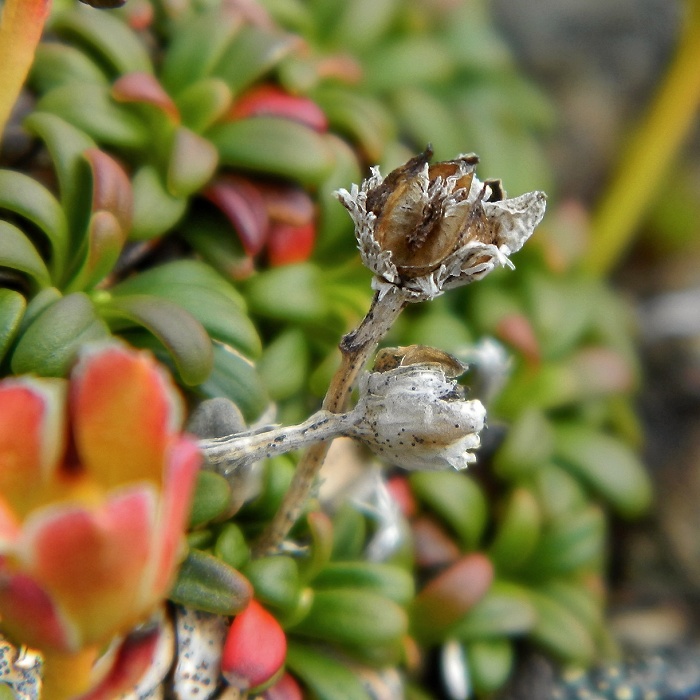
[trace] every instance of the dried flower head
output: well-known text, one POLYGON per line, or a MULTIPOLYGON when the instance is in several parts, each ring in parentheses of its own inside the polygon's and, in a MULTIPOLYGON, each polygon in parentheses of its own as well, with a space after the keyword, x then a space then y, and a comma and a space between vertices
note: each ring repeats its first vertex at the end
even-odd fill
POLYGON ((485 409, 479 400, 465 400, 463 389, 454 378, 466 369, 456 358, 433 348, 411 346, 407 348, 388 348, 379 358, 379 370, 367 373, 360 380, 360 398, 353 412, 356 421, 351 434, 362 441, 374 452, 391 463, 408 469, 431 470, 448 468, 463 469, 477 459, 471 451, 479 447, 480 441, 479 434, 484 427, 485 409))
POLYGON ((429 164, 433 150, 428 146, 425 151, 382 178, 378 167, 372 168, 372 175, 359 186, 353 185, 350 191, 342 189, 336 194, 353 219, 360 252, 365 265, 375 273, 373 286, 382 296, 394 286, 408 291, 411 302, 433 298, 447 289, 463 285, 485 276, 497 265, 511 265, 508 255, 520 249, 542 219, 545 209, 545 193, 537 191, 507 200, 498 181, 479 182, 474 173, 478 159, 474 154, 460 156, 454 160, 429 164))

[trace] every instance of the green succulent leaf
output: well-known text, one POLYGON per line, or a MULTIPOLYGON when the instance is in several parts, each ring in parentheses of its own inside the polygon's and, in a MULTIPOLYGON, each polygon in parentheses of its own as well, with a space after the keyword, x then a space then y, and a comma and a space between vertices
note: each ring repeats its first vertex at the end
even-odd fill
POLYGON ((590 500, 590 496, 587 490, 580 481, 567 471, 553 463, 546 464, 534 474, 531 482, 533 490, 536 496, 545 519, 553 520, 581 510, 590 500))
POLYGON ((367 539, 367 523, 365 518, 351 503, 345 502, 335 511, 333 519, 333 541, 332 560, 355 560, 360 558, 367 539))
POLYGON ((275 555, 251 560, 243 569, 243 573, 253 585, 256 599, 284 614, 293 610, 297 605, 301 591, 301 586, 298 567, 296 562, 292 557, 281 555, 275 555))
POLYGON ((89 149, 95 147, 95 142, 83 132, 58 116, 45 112, 34 111, 24 122, 25 127, 32 133, 43 139, 51 155, 54 167, 58 178, 61 204, 68 220, 72 248, 78 249, 90 215, 93 188, 91 172, 83 154, 89 149))
POLYGON ((507 639, 486 639, 472 642, 466 645, 466 653, 472 685, 478 693, 492 693, 503 685, 508 678, 513 668, 515 660, 515 653, 511 642, 507 639))
POLYGON ((223 80, 216 78, 204 78, 190 85, 179 94, 176 101, 181 114, 182 122, 196 133, 201 133, 210 127, 224 116, 230 107, 233 99, 232 91, 223 80))
POLYGON ((119 257, 126 238, 126 232, 122 229, 118 220, 111 212, 102 210, 94 213, 90 220, 86 237, 87 249, 84 261, 66 287, 66 291, 89 290, 103 280, 112 270, 119 257))
POLYGON ((277 64, 294 50, 300 46, 300 38, 295 35, 256 26, 252 24, 245 24, 237 33, 220 57, 210 75, 223 79, 235 95, 266 74, 277 64))
POLYGON ((0 266, 21 272, 28 277, 33 290, 50 285, 50 274, 44 262, 34 246, 27 236, 15 226, 5 221, 0 220, 0 266))
MULTIPOLYGON (((387 41, 365 59, 366 76, 365 83, 369 90, 381 92, 427 84, 438 84, 449 80, 455 69, 454 61, 447 48, 439 35, 420 34, 419 33, 387 41)), ((451 158, 460 151, 451 151, 451 158)), ((437 124, 434 133, 440 134, 437 124)))
POLYGON ((557 578, 545 582, 538 587, 538 591, 561 604, 573 613, 586 627, 594 636, 603 625, 604 609, 604 604, 602 588, 587 586, 584 579, 581 581, 557 578))
POLYGON ((591 294, 591 285, 584 279, 573 279, 569 275, 563 280, 541 273, 533 272, 522 277, 531 318, 537 333, 543 353, 547 359, 559 358, 572 351, 590 325, 593 310, 592 305, 595 296, 591 294))
POLYGON ((209 76, 214 67, 220 60, 226 49, 241 28, 242 20, 241 14, 234 11, 228 11, 225 7, 217 6, 195 16, 186 16, 178 24, 172 36, 168 50, 165 54, 161 74, 161 80, 168 90, 179 98, 186 88, 209 76))
POLYGON ((406 570, 394 565, 363 561, 354 562, 331 562, 313 579, 313 589, 320 590, 338 588, 350 588, 356 590, 365 589, 386 597, 401 606, 405 606, 412 600, 415 593, 415 587, 413 576, 406 570))
POLYGON ((133 222, 129 238, 136 240, 146 240, 154 238, 170 230, 184 215, 187 205, 187 198, 174 196, 167 190, 159 172, 154 166, 144 165, 136 171, 132 179, 134 198, 133 222))
POLYGON ((294 634, 356 647, 368 647, 398 644, 407 631, 408 623, 406 612, 398 605, 384 596, 365 589, 342 588, 334 589, 315 590, 312 607, 307 616, 291 629, 294 634))
POLYGON ((0 209, 6 209, 25 218, 33 223, 45 234, 50 246, 49 269, 54 280, 60 280, 64 274, 68 256, 69 234, 67 221, 59 202, 46 188, 34 179, 22 173, 8 170, 0 170, 0 209))
POLYGON ((325 296, 322 291, 323 287, 323 277, 320 268, 311 263, 301 263, 267 270, 252 277, 245 286, 246 297, 253 313, 267 317, 297 323, 322 321, 328 312, 325 296))
POLYGON ((465 152, 465 136, 462 122, 452 105, 427 90, 409 85, 397 90, 392 96, 392 102, 404 131, 411 137, 412 143, 419 148, 423 148, 428 142, 433 145, 436 159, 451 159, 455 154, 465 152))
POLYGON ((477 547, 487 523, 487 505, 483 492, 472 478, 462 473, 444 472, 416 472, 409 476, 411 487, 416 496, 424 503, 457 534, 463 546, 468 550, 477 547))
POLYGON ((354 239, 352 232, 352 222, 345 209, 338 201, 334 193, 341 187, 347 188, 350 183, 359 183, 361 179, 360 167, 357 156, 351 147, 342 139, 329 132, 325 137, 326 144, 332 153, 334 165, 332 170, 319 188, 317 197, 320 205, 321 213, 317 231, 317 241, 314 252, 315 256, 333 256, 337 254, 338 245, 342 243, 352 243, 354 239))
POLYGON ((24 332, 44 310, 62 298, 61 292, 55 287, 47 287, 42 289, 30 299, 26 307, 26 310, 21 320, 17 335, 21 336, 24 332))
POLYGON ((251 553, 250 548, 241 529, 235 522, 229 521, 222 526, 215 543, 214 548, 214 554, 220 559, 234 568, 239 570, 249 561, 251 553))
POLYGON ((198 471, 196 486, 193 498, 189 524, 191 528, 195 528, 216 518, 226 512, 231 500, 231 488, 227 480, 218 473, 204 469, 198 471))
POLYGON ((522 635, 530 631, 537 621, 537 614, 526 589, 516 584, 496 579, 484 597, 473 606, 449 631, 450 636, 465 641, 498 637, 522 635))
POLYGON ((243 575, 216 557, 198 550, 191 550, 179 569, 176 581, 168 596, 171 600, 182 605, 220 615, 234 615, 244 610, 252 597, 253 588, 243 575))
POLYGON ((108 337, 110 332, 98 314, 92 302, 84 293, 75 293, 64 297, 43 309, 23 332, 19 339, 11 357, 11 368, 14 374, 35 373, 41 376, 62 377, 67 375, 81 346, 86 343, 108 337))
MULTIPOLYGON (((343 134, 347 135, 358 144, 364 156, 369 162, 376 163, 381 160, 386 144, 396 138, 396 127, 389 113, 382 103, 370 96, 358 93, 356 90, 338 86, 323 86, 313 92, 312 97, 324 111, 333 128, 343 134)), ((343 186, 347 187, 347 181, 343 186)))
POLYGON ((18 330, 27 305, 25 297, 17 291, 0 287, 0 362, 3 360, 15 337, 18 330))
POLYGON ((258 363, 258 371, 272 399, 278 401, 291 397, 302 389, 305 383, 309 367, 309 355, 307 338, 301 329, 293 327, 285 330, 267 345, 258 363))
POLYGON ((318 700, 337 700, 341 698, 345 700, 371 700, 371 695, 365 690, 362 680, 349 669, 347 664, 340 661, 331 654, 325 654, 320 650, 305 645, 291 639, 288 644, 286 663, 289 669, 304 682, 318 700))
POLYGON ((218 153, 216 149, 209 141, 198 135, 186 127, 180 126, 175 131, 167 169, 167 189, 174 197, 187 197, 200 189, 207 183, 214 173, 218 164, 218 153))
POLYGON ((76 6, 71 9, 58 14, 51 20, 51 28, 60 35, 75 41, 85 47, 113 72, 114 76, 132 72, 140 72, 153 73, 153 67, 146 48, 135 33, 124 22, 108 12, 100 12, 86 7, 76 6))
POLYGON ((204 397, 211 398, 223 396, 229 398, 239 407, 247 421, 254 421, 269 404, 269 398, 253 364, 246 358, 231 347, 213 340, 214 364, 210 376, 196 388, 204 397))
POLYGON ((116 331, 136 325, 144 327, 163 344, 175 363, 179 375, 183 383, 189 386, 197 385, 206 380, 212 370, 213 358, 211 340, 202 326, 191 314, 170 300, 145 294, 114 296, 100 306, 101 313, 116 331))
POLYGON ((194 259, 180 259, 146 269, 114 286, 110 291, 116 294, 161 294, 166 295, 171 293, 171 289, 180 287, 184 290, 200 287, 211 290, 215 294, 226 298, 228 302, 242 312, 246 312, 246 301, 240 292, 226 279, 205 263, 194 259))
POLYGON ((153 143, 153 136, 149 131, 147 124, 127 105, 118 104, 110 97, 110 87, 93 83, 69 83, 55 88, 41 97, 37 104, 37 109, 55 114, 76 127, 98 142, 115 148, 136 151, 147 149, 153 143))
POLYGON ((620 515, 627 517, 638 516, 649 508, 652 498, 652 486, 649 476, 640 460, 632 450, 618 439, 582 424, 557 426, 555 453, 561 465, 596 491, 608 501, 620 515))
POLYGON ((331 45, 341 46, 359 52, 365 51, 381 43, 381 39, 388 31, 397 12, 401 6, 400 0, 356 0, 351 3, 341 3, 329 13, 328 19, 331 29, 327 34, 331 45))
POLYGON ((595 658, 595 645, 590 633, 576 615, 558 601, 544 594, 530 590, 529 594, 531 602, 537 612, 537 621, 531 632, 531 638, 547 651, 562 661, 587 665, 595 658))
POLYGON ((42 42, 37 48, 28 82, 40 95, 54 88, 71 82, 107 84, 108 80, 101 68, 81 50, 73 46, 54 42, 42 42))
POLYGON ((517 479, 530 474, 551 460, 554 448, 554 433, 551 423, 543 412, 534 408, 526 408, 515 420, 510 427, 502 444, 494 457, 494 468, 497 474, 503 478, 510 479, 517 479))
POLYGON ((540 536, 542 524, 542 513, 536 497, 531 491, 523 486, 512 491, 509 495, 499 522, 495 537, 488 551, 498 570, 504 572, 511 572, 525 564, 537 545, 540 536))
POLYGON ((215 126, 206 134, 218 150, 223 165, 286 178, 304 185, 320 185, 333 168, 333 156, 322 135, 300 123, 276 116, 258 116, 234 121, 215 126))
POLYGON ((244 249, 240 240, 233 230, 229 221, 220 213, 210 209, 198 209, 189 216, 179 228, 179 233, 194 250, 200 255, 202 259, 226 278, 234 280, 241 279, 251 274, 253 267, 253 261, 244 249))
POLYGON ((210 336, 239 350, 248 356, 255 357, 261 353, 261 343, 255 327, 245 312, 245 303, 237 291, 214 271, 203 263, 192 260, 180 260, 151 268, 116 285, 110 291, 116 297, 138 294, 146 294, 169 300, 185 309, 202 324, 210 336))
POLYGON ((241 514, 244 518, 265 522, 269 520, 277 511, 285 494, 289 488, 294 472, 294 466, 289 457, 282 455, 266 461, 264 467, 261 493, 253 500, 242 507, 241 514))
POLYGON ((311 542, 309 548, 308 556, 299 561, 300 575, 305 582, 311 581, 323 570, 330 560, 333 549, 334 529, 332 520, 326 513, 320 510, 314 510, 307 515, 307 523, 311 542))
POLYGON ((570 573, 576 570, 600 566, 605 552, 606 544, 606 528, 605 517, 601 509, 595 505, 591 505, 577 512, 567 514, 550 523, 543 531, 537 547, 528 564, 528 573, 535 578, 543 578, 570 573))

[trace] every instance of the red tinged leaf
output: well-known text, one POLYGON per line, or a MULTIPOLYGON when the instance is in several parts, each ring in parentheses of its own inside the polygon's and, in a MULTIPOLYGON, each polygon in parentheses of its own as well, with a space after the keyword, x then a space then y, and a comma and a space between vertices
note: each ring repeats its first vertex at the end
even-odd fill
POLYGON ((268 237, 269 221, 265 201, 260 191, 254 184, 243 178, 231 175, 218 179, 203 191, 203 195, 220 209, 229 220, 238 233, 246 253, 250 256, 257 255, 263 248, 268 237))
POLYGON ((415 561, 419 567, 429 569, 447 565, 457 560, 460 555, 459 547, 446 531, 434 519, 427 516, 420 516, 411 523, 415 561))
POLYGON ((312 222, 301 226, 297 226, 281 223, 273 223, 270 230, 267 248, 269 262, 271 266, 276 267, 305 261, 309 259, 313 251, 316 232, 316 225, 312 222))
POLYGON ((462 618, 488 591, 494 579, 494 567, 489 558, 481 553, 472 553, 464 556, 429 582, 418 595, 414 602, 413 616, 414 630, 419 639, 430 641, 438 641, 449 632, 450 627, 462 618))
POLYGON ((396 502, 405 518, 409 518, 413 517, 417 514, 418 508, 418 504, 409 484, 407 479, 403 476, 395 476, 388 480, 386 486, 393 500, 396 502))
POLYGON ((133 193, 130 181, 123 169, 113 158, 97 148, 89 148, 83 154, 91 169, 93 182, 92 212, 105 211, 110 212, 118 222, 121 229, 125 235, 130 231, 133 209, 133 193))
POLYGON ((118 102, 137 103, 145 103, 157 108, 167 116, 175 123, 179 123, 180 115, 177 106, 155 77, 147 73, 133 72, 124 75, 115 81, 112 88, 112 95, 118 102))
POLYGON ((525 315, 519 314, 509 314, 501 319, 495 328, 495 333, 498 338, 517 350, 522 353, 525 358, 530 364, 535 365, 539 364, 541 357, 539 342, 530 321, 525 315))
POLYGON ((286 118, 301 123, 318 132, 325 132, 328 127, 328 122, 325 114, 317 104, 308 98, 292 95, 274 85, 261 85, 247 92, 239 98, 229 112, 227 117, 228 121, 258 116, 273 116, 286 118))
POLYGON ((262 181, 256 184, 264 200, 268 214, 271 220, 298 226, 309 223, 315 216, 315 205, 309 194, 302 188, 291 184, 262 181))
MULTIPOLYGON (((162 650, 158 647, 167 643, 168 639, 162 639, 164 634, 161 627, 155 627, 150 629, 139 631, 127 637, 119 648, 114 663, 103 681, 95 688, 85 695, 80 697, 80 700, 111 700, 121 693, 126 694, 134 688, 147 671, 151 669, 160 651, 167 657, 173 655, 169 649, 162 650)), ((168 671, 167 664, 163 670, 163 676, 168 671)))
POLYGON ((242 690, 255 688, 273 679, 280 671, 285 661, 287 646, 285 634, 277 620, 257 601, 252 600, 244 611, 235 617, 229 630, 225 643, 221 662, 222 674, 229 684, 242 690))
POLYGON ((276 683, 265 691, 262 696, 263 700, 303 700, 303 694, 299 685, 295 679, 289 673, 285 673, 276 683))

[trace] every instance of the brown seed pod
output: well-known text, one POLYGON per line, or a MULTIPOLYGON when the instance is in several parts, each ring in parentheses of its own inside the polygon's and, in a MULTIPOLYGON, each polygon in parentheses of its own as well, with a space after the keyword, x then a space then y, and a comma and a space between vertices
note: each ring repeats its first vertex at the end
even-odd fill
POLYGON ((486 221, 482 211, 466 204, 474 175, 474 168, 478 159, 474 156, 467 156, 451 161, 441 162, 428 166, 432 151, 430 145, 425 151, 390 173, 380 185, 367 194, 367 208, 377 216, 375 239, 382 249, 390 251, 393 264, 404 277, 415 278, 437 269, 444 260, 461 245, 467 235, 486 221), (448 178, 453 182, 447 187, 448 178))

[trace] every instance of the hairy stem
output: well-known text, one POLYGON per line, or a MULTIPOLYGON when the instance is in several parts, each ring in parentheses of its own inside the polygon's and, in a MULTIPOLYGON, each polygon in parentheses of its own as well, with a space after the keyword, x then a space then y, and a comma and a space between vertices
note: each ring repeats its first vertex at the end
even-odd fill
MULTIPOLYGON (((323 403, 323 410, 334 414, 342 413, 345 409, 359 373, 382 338, 387 332, 409 300, 409 295, 400 288, 394 287, 382 297, 376 294, 367 314, 357 328, 343 337, 339 346, 342 354, 342 361, 331 382, 323 403)), ((254 555, 259 556, 277 550, 298 518, 310 494, 330 446, 330 440, 326 439, 311 446, 300 459, 292 481, 280 508, 255 545, 254 555)))
POLYGON ((199 446, 206 456, 207 462, 215 468, 221 475, 226 476, 243 466, 264 459, 307 447, 321 441, 331 439, 345 433, 350 414, 334 414, 323 410, 314 414, 301 424, 227 436, 222 438, 206 439, 200 441, 199 446))

